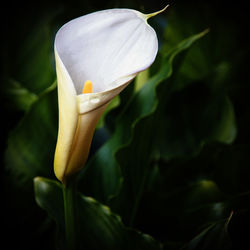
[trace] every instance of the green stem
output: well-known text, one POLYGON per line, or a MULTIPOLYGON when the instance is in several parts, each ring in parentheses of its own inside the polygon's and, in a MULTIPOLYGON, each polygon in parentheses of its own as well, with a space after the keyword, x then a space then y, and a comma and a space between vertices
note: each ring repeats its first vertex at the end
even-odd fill
POLYGON ((76 184, 74 180, 72 180, 66 183, 68 184, 63 187, 64 206, 65 224, 65 234, 66 238, 67 250, 76 250, 77 248, 77 234, 76 229, 77 231, 76 224, 76 194, 77 196, 76 188, 76 184))

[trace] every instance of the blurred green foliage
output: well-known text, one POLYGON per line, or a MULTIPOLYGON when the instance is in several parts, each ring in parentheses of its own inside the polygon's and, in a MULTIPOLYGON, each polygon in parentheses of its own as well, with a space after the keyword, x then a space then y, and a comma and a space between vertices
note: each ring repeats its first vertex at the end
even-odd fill
MULTIPOLYGON (((79 222, 79 227, 78 227, 81 244, 80 249, 144 249, 155 250, 160 249, 160 244, 150 237, 134 230, 124 227, 120 217, 112 213, 109 208, 101 204, 97 201, 90 197, 85 197, 78 192, 77 198, 77 202, 79 214, 77 218, 79 222)), ((36 200, 38 204, 48 212, 56 221, 60 231, 64 231, 64 219, 62 185, 55 181, 48 179, 38 177, 34 180, 36 200)), ((65 249, 65 238, 57 238, 57 244, 60 249, 65 249)))
MULTIPOLYGON (((148 71, 136 79, 112 104, 102 118, 95 135, 88 163, 78 178, 79 200, 82 221, 86 222, 82 229, 88 236, 83 238, 86 249, 97 247, 107 249, 161 249, 208 249, 248 249, 243 245, 248 243, 248 229, 250 225, 250 144, 249 65, 249 46, 247 17, 244 2, 232 7, 219 2, 201 3, 180 1, 172 4, 165 13, 150 20, 159 37, 160 50, 156 61, 148 71), (207 35, 199 32, 209 29, 207 35)), ((56 247, 62 250, 61 234, 63 230, 61 223, 62 207, 61 186, 55 179, 53 172, 53 159, 57 133, 57 96, 53 49, 53 39, 58 28, 70 19, 97 10, 116 7, 134 8, 147 13, 155 11, 164 7, 157 1, 90 1, 58 1, 51 2, 43 1, 31 6, 23 3, 11 6, 12 16, 6 15, 6 38, 2 47, 3 70, 1 88, 1 104, 4 108, 2 150, 4 201, 3 223, 6 235, 5 239, 11 250, 16 244, 27 249, 55 249, 55 238, 60 244, 56 247), (33 190, 33 179, 38 176, 44 177, 35 179, 35 187, 33 190), (41 210, 37 204, 47 211, 41 210)))

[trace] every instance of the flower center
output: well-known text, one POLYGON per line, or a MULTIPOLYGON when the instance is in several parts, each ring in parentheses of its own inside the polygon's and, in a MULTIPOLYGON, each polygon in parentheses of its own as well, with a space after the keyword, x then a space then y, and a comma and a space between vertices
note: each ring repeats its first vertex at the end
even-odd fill
POLYGON ((84 84, 84 85, 82 93, 84 94, 88 93, 92 93, 93 91, 93 86, 91 81, 89 80, 87 80, 84 84))

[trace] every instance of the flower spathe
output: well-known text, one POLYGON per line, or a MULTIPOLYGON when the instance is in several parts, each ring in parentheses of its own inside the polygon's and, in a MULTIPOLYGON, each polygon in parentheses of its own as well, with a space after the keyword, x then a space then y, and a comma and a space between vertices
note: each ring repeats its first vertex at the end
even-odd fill
POLYGON ((75 19, 67 23, 57 32, 55 40, 55 52, 58 89, 59 115, 59 127, 57 143, 54 161, 54 170, 56 175, 59 180, 65 183, 67 178, 80 170, 86 162, 95 128, 100 117, 111 100, 125 88, 138 73, 148 68, 154 62, 158 49, 158 43, 156 34, 152 27, 148 25, 147 20, 152 15, 146 15, 134 10, 128 9, 110 9, 89 14, 75 19), (84 83, 91 80, 91 90, 83 93, 84 83))

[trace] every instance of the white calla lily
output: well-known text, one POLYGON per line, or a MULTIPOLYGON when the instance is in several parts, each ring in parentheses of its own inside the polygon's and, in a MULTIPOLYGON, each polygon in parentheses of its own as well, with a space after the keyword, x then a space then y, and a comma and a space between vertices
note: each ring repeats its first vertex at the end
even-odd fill
POLYGON ((65 183, 67 178, 80 170, 83 166, 87 159, 94 131, 97 123, 100 117, 111 100, 125 88, 138 73, 148 68, 154 62, 158 49, 158 43, 156 34, 152 27, 148 25, 147 19, 159 12, 147 15, 134 10, 128 9, 110 9, 89 14, 75 19, 67 23, 57 32, 55 40, 55 52, 58 87, 59 115, 59 130, 54 162, 54 170, 58 179, 65 183), (93 90, 83 92, 84 84, 87 81, 92 81, 93 90))

